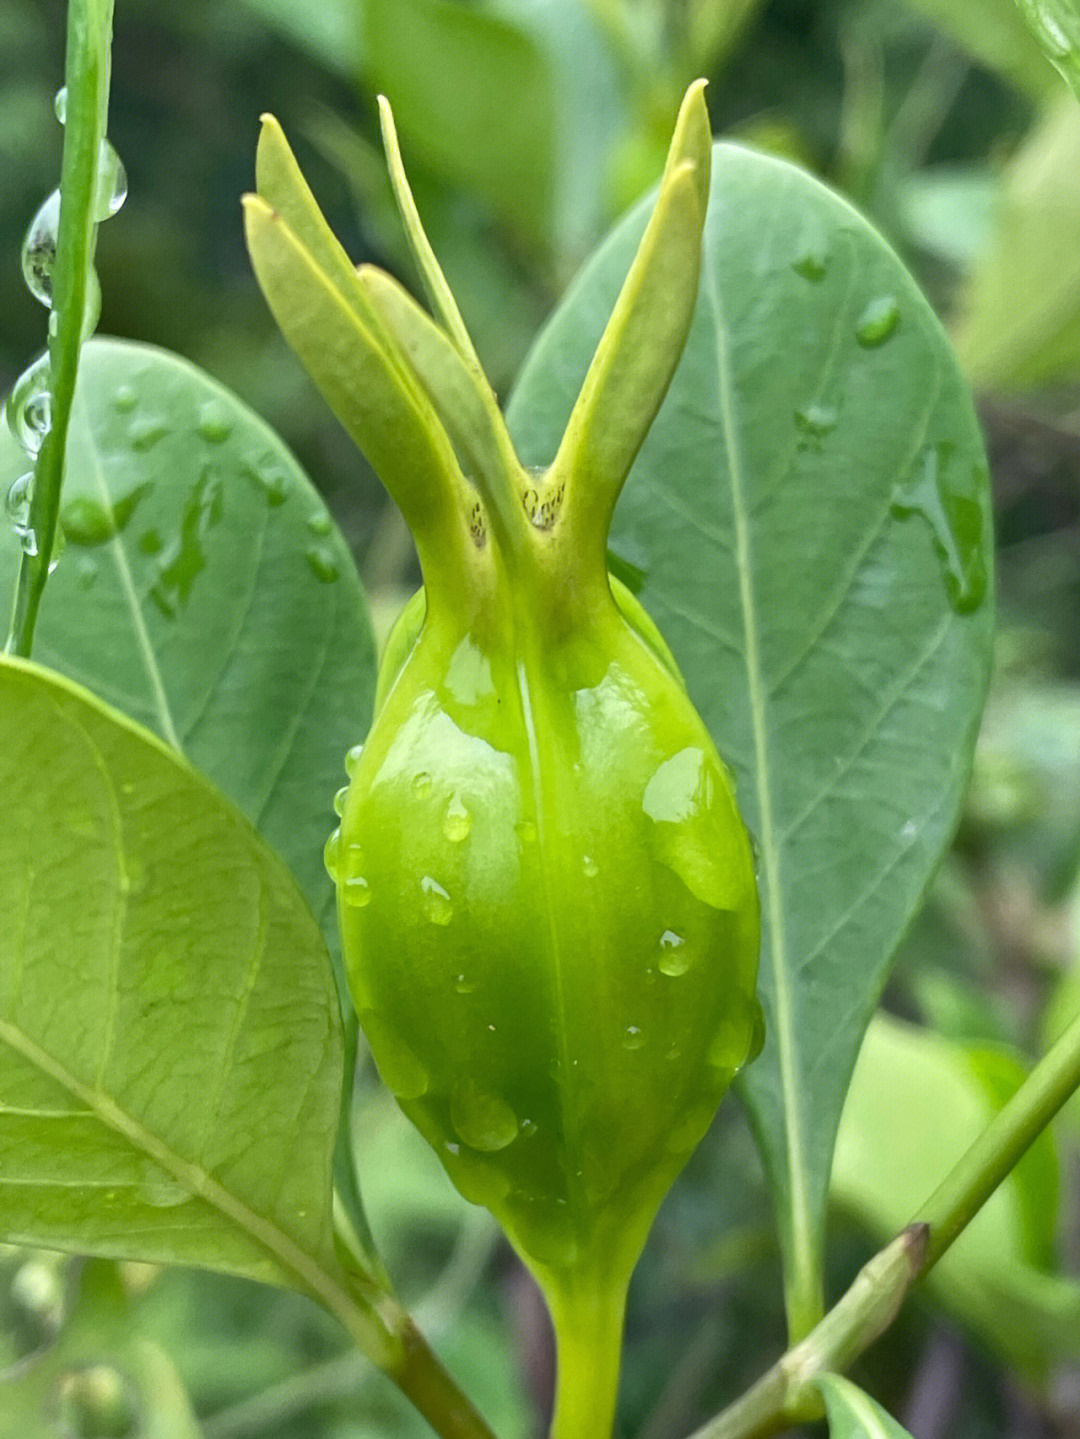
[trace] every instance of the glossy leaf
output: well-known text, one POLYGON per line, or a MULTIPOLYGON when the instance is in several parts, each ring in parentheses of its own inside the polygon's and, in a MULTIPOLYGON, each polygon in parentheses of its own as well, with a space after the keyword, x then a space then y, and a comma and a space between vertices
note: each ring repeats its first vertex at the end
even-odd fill
POLYGON ((6 800, 0 851, 0 910, 6 917, 0 952, 0 1239, 104 1255, 196 1264, 308 1290, 335 1288, 330 1216, 330 1161, 336 1134, 342 1063, 337 1004, 324 942, 286 870, 227 801, 167 746, 69 681, 23 661, 0 664, 0 789, 6 800))
POLYGON ((839 1375, 826 1374, 816 1384, 825 1402, 829 1428, 830 1439, 912 1439, 907 1431, 874 1400, 849 1380, 839 1375))
MULTIPOLYGON (((722 144, 715 149, 700 298, 686 353, 616 511, 612 547, 645 576, 640 596, 671 644, 696 702, 738 779, 740 805, 757 838, 765 927, 761 976, 767 1028, 766 1049, 742 1082, 776 1196, 796 1329, 816 1311, 828 1173, 836 1127, 857 1049, 895 950, 957 820, 987 682, 991 628, 989 500, 981 440, 968 393, 937 321, 890 249, 845 203, 789 164, 722 144)), ((614 233, 574 286, 535 349, 511 405, 511 425, 526 463, 549 461, 648 213, 644 205, 614 233)))
POLYGON ((1033 131, 1005 167, 991 240, 966 277, 956 337, 958 351, 972 382, 985 387, 1019 389, 1080 377, 1080 189, 1074 179, 1080 171, 1080 105, 1065 95, 1033 131))
MULTIPOLYGON (((321 850, 333 822, 331 795, 344 782, 343 755, 366 734, 374 683, 374 646, 363 596, 348 549, 307 477, 274 433, 237 399, 184 361, 146 346, 94 340, 85 349, 74 413, 61 518, 69 540, 46 590, 34 657, 85 685, 179 749, 232 799, 289 863, 314 912, 333 935, 333 890, 322 863, 321 850)), ((18 544, 5 526, 0 534, 0 594, 9 592, 18 544)), ((0 448, 0 488, 15 475, 18 456, 0 448)))
MULTIPOLYGON (((1025 1079, 1025 1068, 1009 1050, 949 1040, 879 1014, 870 1025, 851 1085, 838 1138, 833 1183, 834 1198, 884 1240, 919 1216, 919 1207, 1025 1079)), ((928 1280, 941 1304, 1010 1361, 1038 1377, 1054 1355, 1076 1355, 1080 1348, 1080 1285, 1053 1272, 1054 1227, 1058 1204, 1056 1157, 1051 1136, 1045 1132, 934 1268, 928 1280)))

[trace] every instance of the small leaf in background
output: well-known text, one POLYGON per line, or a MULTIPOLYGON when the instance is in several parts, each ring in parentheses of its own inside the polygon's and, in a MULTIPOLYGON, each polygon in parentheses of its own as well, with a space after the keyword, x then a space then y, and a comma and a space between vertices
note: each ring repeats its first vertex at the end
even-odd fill
POLYGON ((6 1241, 215 1268, 310 1291, 334 1256, 330 1214, 330 1161, 337 1130, 342 1058, 337 1002, 323 940, 284 866, 224 798, 164 744, 65 679, 29 663, 0 662, 0 790, 6 801, 0 855, 0 1076, 0 1238, 6 1241))
POLYGON ((555 99, 547 63, 527 34, 488 9, 440 0, 365 0, 361 8, 363 65, 369 86, 388 95, 401 132, 420 159, 434 171, 482 196, 496 211, 528 237, 550 238, 552 232, 555 165, 554 140, 555 99))
MULTIPOLYGON (((151 347, 98 339, 85 346, 73 416, 60 518, 68 545, 47 587, 35 643, 35 658, 83 684, 170 743, 217 784, 289 863, 316 916, 336 944, 333 889, 322 862, 322 848, 333 824, 332 796, 344 781, 343 756, 366 735, 374 686, 374 647, 366 605, 349 551, 313 486, 278 437, 237 399, 187 362, 151 347)), ((9 593, 19 546, 7 526, 0 529, 0 593, 9 593)), ((18 460, 11 447, 0 448, 0 489, 9 483, 18 460)))
MULTIPOLYGON (((920 1206, 1022 1083, 1027 1071, 1010 1050, 955 1042, 880 1014, 871 1023, 857 1064, 839 1132, 833 1178, 833 1198, 884 1241, 918 1216, 920 1206)), ((1080 1284, 1053 1272, 1054 1230, 1058 1204, 1056 1151, 1049 1132, 1043 1134, 934 1268, 927 1280, 941 1304, 1007 1359, 1037 1379, 1055 1357, 1080 1354, 1080 1284)))
MULTIPOLYGON (((789 164, 726 145, 716 146, 698 311, 683 360, 616 510, 612 547, 645 576, 640 596, 669 641, 695 700, 738 781, 739 803, 758 842, 765 931, 761 979, 766 1015, 766 1048, 741 1081, 777 1201, 796 1328, 815 1313, 831 1151, 850 1071, 894 954, 958 820, 988 678, 992 629, 990 509, 983 448, 970 397, 939 323, 890 248, 847 204, 789 164)), ((533 350, 511 405, 511 425, 527 463, 548 463, 643 224, 643 208, 621 225, 582 274, 533 350)))
POLYGON ((54 1344, 21 1372, 2 1380, 3 1403, 0 1412, 0 1439, 52 1439, 59 1434, 91 1435, 106 1439, 137 1434, 142 1439, 198 1439, 202 1432, 171 1360, 159 1346, 133 1334, 130 1304, 114 1263, 90 1260, 73 1279, 77 1292, 74 1306, 54 1344))
POLYGON ((963 281, 955 338, 958 352, 969 378, 979 387, 1018 390, 1080 377, 1080 184, 1080 106, 1069 96, 1061 96, 1004 167, 990 240, 963 281))
POLYGON ((1080 11, 1075 0, 1015 0, 1032 32, 1044 51, 1080 100, 1080 11))
POLYGON ((830 1439, 912 1439, 907 1431, 867 1394, 849 1380, 839 1375, 826 1374, 816 1382, 825 1402, 829 1428, 830 1439))
POLYGON ((1051 93, 1055 85, 1053 72, 1016 7, 1024 0, 906 0, 908 7, 925 16, 972 55, 980 64, 997 73, 1035 100, 1041 100, 1051 93))

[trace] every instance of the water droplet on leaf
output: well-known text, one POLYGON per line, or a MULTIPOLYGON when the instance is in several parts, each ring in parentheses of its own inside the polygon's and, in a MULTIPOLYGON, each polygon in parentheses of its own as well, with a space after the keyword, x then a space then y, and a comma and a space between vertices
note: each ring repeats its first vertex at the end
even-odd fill
POLYGON ((137 393, 131 385, 126 383, 118 386, 112 397, 112 403, 115 410, 122 414, 131 412, 137 404, 137 393))
POLYGON ((346 755, 345 762, 345 768, 346 772, 351 779, 355 776, 360 764, 364 748, 362 744, 358 744, 351 747, 346 755))
POLYGON ((893 296, 885 295, 870 301, 856 323, 855 335, 859 345, 868 349, 875 348, 885 343, 896 332, 900 319, 900 306, 893 296))
POLYGON ((224 408, 216 401, 211 400, 202 404, 199 411, 197 429, 200 436, 210 444, 220 444, 227 440, 232 432, 232 422, 224 408))
POLYGON ((54 98, 54 111, 57 119, 61 125, 66 125, 66 117, 68 93, 66 85, 59 88, 54 98))
POLYGON ((631 1025, 625 1029, 623 1039, 623 1046, 626 1050, 635 1051, 641 1049, 645 1043, 645 1037, 640 1027, 631 1025))
POLYGON ((328 546, 313 546, 307 553, 307 561, 310 568, 318 580, 325 584, 334 583, 339 577, 339 569, 333 553, 328 546))
POLYGON ((983 550, 983 510, 981 498, 986 486, 986 470, 981 464, 967 468, 951 441, 942 441, 926 447, 907 479, 895 489, 891 509, 893 516, 902 520, 914 515, 920 517, 929 527, 936 552, 942 565, 947 594, 954 609, 961 613, 973 612, 983 602, 987 587, 986 559, 983 550))
POLYGON ((333 807, 335 814, 339 817, 343 815, 346 802, 350 786, 347 784, 339 788, 335 795, 333 801, 333 807))
POLYGON ((837 411, 832 407, 816 403, 796 408, 794 412, 795 423, 801 431, 815 438, 822 438, 835 428, 837 421, 837 411))

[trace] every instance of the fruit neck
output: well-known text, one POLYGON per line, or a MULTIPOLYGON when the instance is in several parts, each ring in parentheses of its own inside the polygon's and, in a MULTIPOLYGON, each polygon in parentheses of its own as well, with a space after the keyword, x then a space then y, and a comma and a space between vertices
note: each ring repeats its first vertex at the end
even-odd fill
POLYGON ((560 1277, 560 1283, 547 1286, 547 1298, 555 1330, 557 1350, 557 1370, 555 1404, 550 1439, 610 1439, 616 1414, 627 1285, 584 1275, 560 1277))

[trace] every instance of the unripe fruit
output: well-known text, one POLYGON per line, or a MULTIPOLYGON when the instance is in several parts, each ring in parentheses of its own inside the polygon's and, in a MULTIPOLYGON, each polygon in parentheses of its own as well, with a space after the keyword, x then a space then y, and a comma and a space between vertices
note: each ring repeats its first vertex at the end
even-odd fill
POLYGON ((700 86, 693 86, 681 112, 656 208, 552 465, 540 476, 521 466, 414 210, 385 111, 389 157, 405 221, 442 326, 435 324, 385 275, 353 269, 323 223, 278 130, 268 125, 259 149, 260 198, 248 202, 248 237, 259 278, 285 332, 398 501, 416 539, 426 589, 406 611, 386 648, 370 735, 351 764, 340 829, 328 846, 350 989, 381 1075, 467 1198, 489 1206, 537 1277, 552 1309, 561 1356, 556 1433, 599 1439, 611 1427, 626 1286, 657 1208, 761 1032, 755 988, 760 921, 751 847, 724 767, 657 630, 636 600, 607 574, 604 549, 615 499, 674 371, 694 309, 711 144, 700 86))

